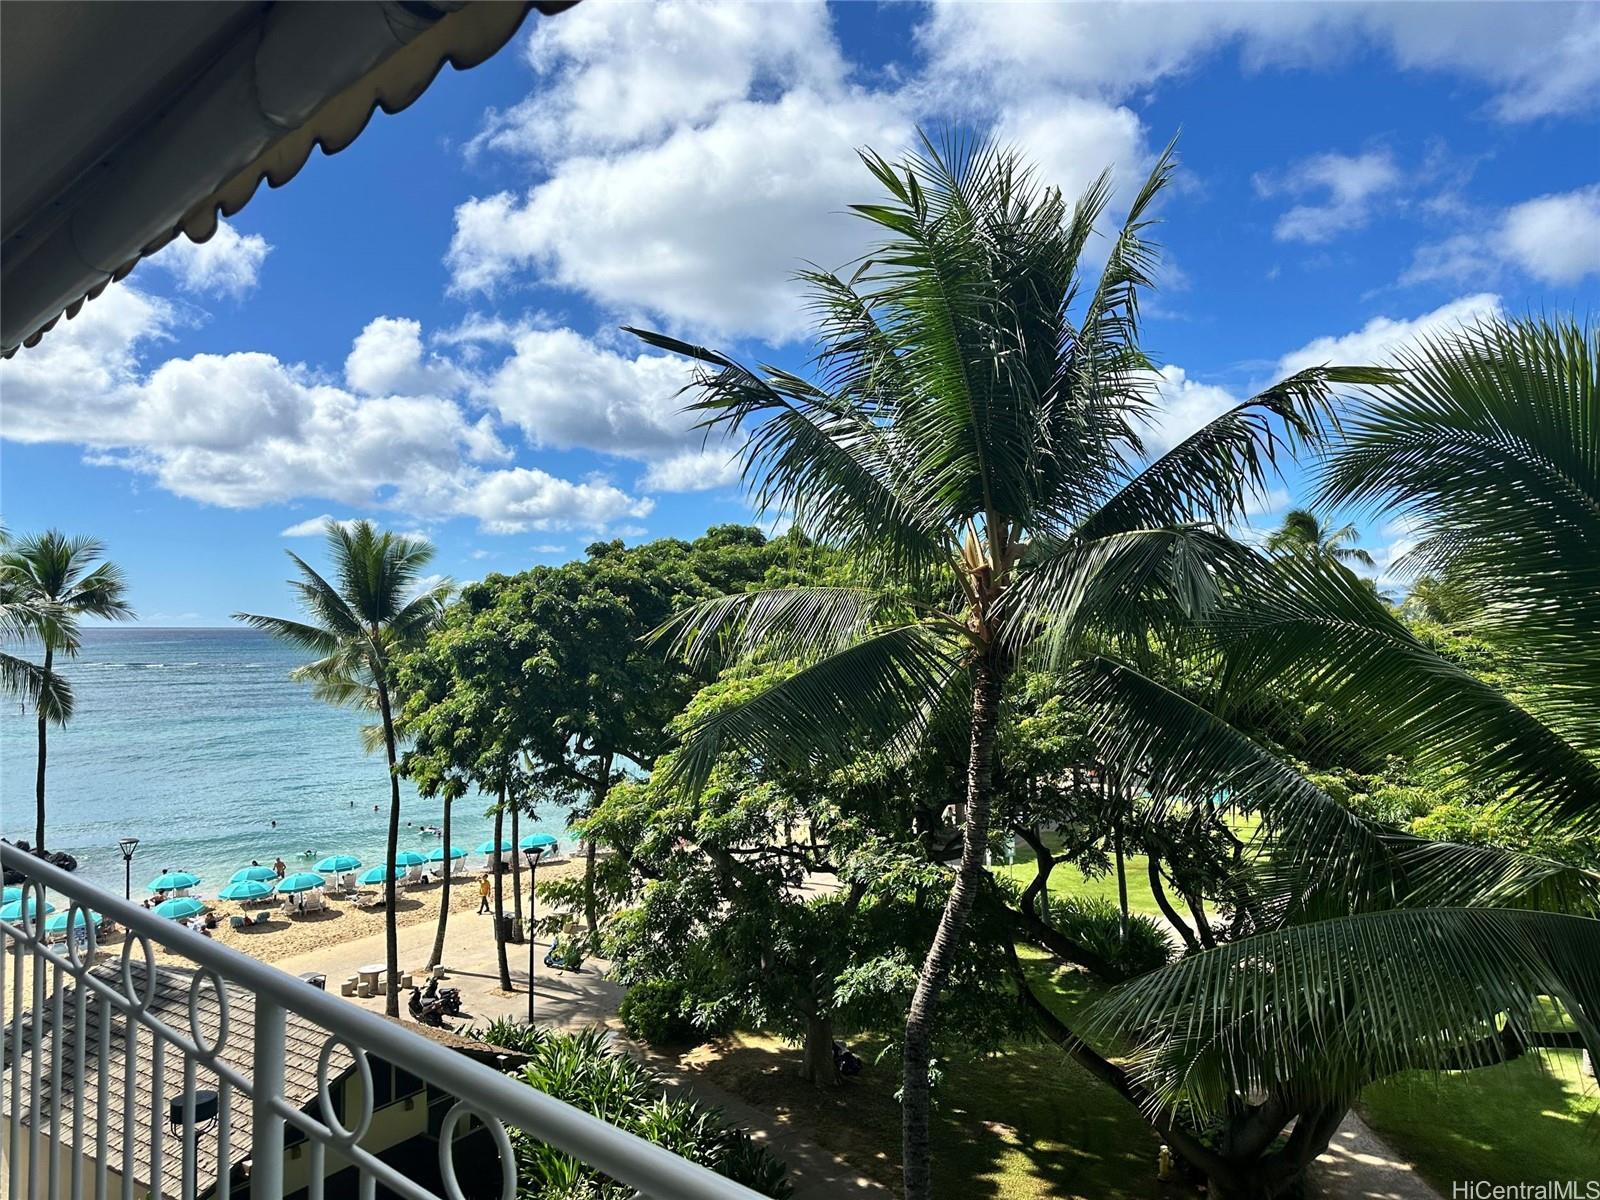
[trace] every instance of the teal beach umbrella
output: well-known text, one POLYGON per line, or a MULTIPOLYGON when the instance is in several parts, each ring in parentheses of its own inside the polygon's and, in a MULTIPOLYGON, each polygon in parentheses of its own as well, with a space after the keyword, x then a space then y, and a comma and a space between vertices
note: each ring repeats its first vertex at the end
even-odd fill
POLYGON ((299 872, 288 876, 277 884, 277 892, 285 894, 289 894, 326 887, 326 882, 321 875, 311 872, 299 872))
POLYGON ((157 904, 152 910, 157 916, 174 920, 185 920, 205 911, 205 905, 196 897, 176 897, 157 904))
POLYGON ((162 874, 152 881, 148 886, 149 891, 158 893, 196 886, 200 881, 199 877, 190 873, 181 871, 162 874))
POLYGON ((391 877, 397 877, 404 872, 391 865, 387 867, 373 867, 362 873, 358 878, 357 882, 365 885, 378 884, 391 877))
POLYGON ((408 850, 397 852, 394 862, 396 866, 407 867, 425 864, 428 860, 426 856, 418 852, 408 850))
POLYGON ((277 878, 276 871, 270 867, 254 865, 237 870, 231 877, 230 882, 235 883, 247 881, 265 882, 269 883, 277 878))
POLYGON ((45 927, 47 932, 59 933, 67 930, 69 914, 71 916, 73 928, 81 928, 91 922, 98 929, 103 923, 103 917, 99 914, 80 909, 70 913, 59 913, 48 918, 45 927))
MULTIPOLYGON (((492 840, 486 840, 476 848, 475 853, 480 854, 487 855, 495 853, 495 846, 492 840)), ((500 852, 509 853, 512 851, 512 846, 509 840, 500 842, 500 852)))
MULTIPOLYGON (((24 903, 19 899, 0 908, 0 920, 14 921, 22 918, 24 903)), ((30 895, 26 901, 26 909, 29 917, 36 917, 39 911, 39 904, 36 896, 30 895)), ((43 906, 43 912, 47 914, 55 912, 55 905, 46 902, 43 906)))
POLYGON ((522 838, 519 843, 519 847, 524 851, 538 849, 553 850, 558 844, 557 839, 549 834, 539 833, 533 833, 522 838))
POLYGON ((315 864, 315 871, 322 872, 342 873, 358 869, 362 866, 362 861, 353 855, 345 854, 336 854, 324 858, 315 864))
POLYGON ((272 895, 273 889, 266 881, 246 879, 233 882, 219 892, 220 899, 236 901, 249 901, 262 899, 272 895))
MULTIPOLYGON (((430 851, 428 862, 442 862, 446 857, 446 850, 443 846, 430 851)), ((468 852, 464 849, 459 847, 450 847, 448 853, 448 857, 453 860, 467 857, 468 852)))
POLYGON ((13 885, 4 887, 3 892, 3 896, 0 896, 0 904, 8 904, 14 901, 20 900, 23 890, 22 885, 13 885))

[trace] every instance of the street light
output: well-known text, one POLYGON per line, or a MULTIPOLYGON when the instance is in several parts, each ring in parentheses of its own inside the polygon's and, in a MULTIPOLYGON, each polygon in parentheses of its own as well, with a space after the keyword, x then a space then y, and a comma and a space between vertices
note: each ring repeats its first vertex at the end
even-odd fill
POLYGON ((120 839, 118 844, 125 862, 125 899, 131 901, 131 861, 140 839, 134 837, 125 837, 120 839))
POLYGON ((527 1020, 531 1029, 535 1019, 535 1002, 534 987, 536 944, 536 876, 537 866, 544 851, 542 846, 525 850, 530 872, 530 898, 528 935, 529 955, 528 1005, 527 1020))

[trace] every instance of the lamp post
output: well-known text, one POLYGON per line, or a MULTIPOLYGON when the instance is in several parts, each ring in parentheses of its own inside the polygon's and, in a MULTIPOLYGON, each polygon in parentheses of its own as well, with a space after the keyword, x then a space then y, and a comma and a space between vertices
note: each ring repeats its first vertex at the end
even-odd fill
POLYGON ((535 1019, 535 999, 534 988, 536 945, 536 876, 537 866, 543 852, 543 846, 525 850, 530 872, 530 889, 529 918, 527 936, 529 948, 529 967, 527 1021, 531 1029, 535 1019))
POLYGON ((125 899, 131 901, 131 861, 140 839, 134 837, 125 837, 118 840, 119 847, 125 862, 125 899))

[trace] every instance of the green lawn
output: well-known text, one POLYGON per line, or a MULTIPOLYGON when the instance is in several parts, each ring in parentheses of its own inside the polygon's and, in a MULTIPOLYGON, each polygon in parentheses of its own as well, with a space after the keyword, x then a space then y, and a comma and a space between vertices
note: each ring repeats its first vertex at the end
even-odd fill
MULTIPOLYGON (((934 1115, 935 1185, 939 1194, 976 1200, 1043 1200, 1047 1197, 1117 1200, 1146 1200, 1155 1193, 1154 1167, 1159 1141, 1130 1105, 1045 1042, 1018 1043, 997 1056, 947 1064, 934 1115)), ((898 1060, 871 1061, 877 1047, 858 1041, 851 1044, 867 1061, 862 1075, 834 1090, 818 1090, 797 1080, 798 1051, 769 1036, 745 1033, 687 1055, 685 1065, 784 1121, 886 1186, 899 1187, 900 1111, 893 1094, 898 1086, 898 1060)), ((1068 1010, 1091 994, 1084 976, 1076 972, 1052 973, 1040 955, 1028 964, 1051 1003, 1068 1010)))
POLYGON ((1600 1179, 1600 1098, 1594 1078, 1581 1076, 1579 1052, 1560 1051, 1542 1063, 1531 1057, 1494 1067, 1447 1075, 1437 1083, 1425 1077, 1404 1077, 1367 1088, 1359 1108, 1368 1123, 1446 1197, 1453 1181, 1483 1179, 1502 1185, 1574 1179, 1600 1179))

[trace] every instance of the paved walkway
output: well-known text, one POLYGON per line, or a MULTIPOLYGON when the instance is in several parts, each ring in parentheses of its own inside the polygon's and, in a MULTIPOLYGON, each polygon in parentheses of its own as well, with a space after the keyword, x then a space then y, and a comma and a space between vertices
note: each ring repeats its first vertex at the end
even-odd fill
POLYGON ((1352 1111, 1331 1138, 1328 1151, 1317 1160, 1312 1173, 1320 1194, 1328 1200, 1441 1200, 1440 1194, 1352 1111))

